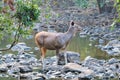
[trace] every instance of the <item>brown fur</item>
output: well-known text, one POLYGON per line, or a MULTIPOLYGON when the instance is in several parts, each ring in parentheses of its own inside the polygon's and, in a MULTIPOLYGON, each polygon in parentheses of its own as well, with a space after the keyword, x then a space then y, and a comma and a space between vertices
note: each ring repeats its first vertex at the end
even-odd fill
POLYGON ((71 21, 70 26, 67 32, 63 33, 57 33, 47 32, 43 31, 36 34, 35 38, 35 42, 40 49, 41 53, 41 57, 44 58, 46 53, 47 48, 49 50, 56 50, 56 55, 58 55, 59 51, 59 50, 64 49, 65 49, 72 38, 75 33, 80 30, 81 30, 81 27, 75 26, 73 21, 72 23, 71 21))

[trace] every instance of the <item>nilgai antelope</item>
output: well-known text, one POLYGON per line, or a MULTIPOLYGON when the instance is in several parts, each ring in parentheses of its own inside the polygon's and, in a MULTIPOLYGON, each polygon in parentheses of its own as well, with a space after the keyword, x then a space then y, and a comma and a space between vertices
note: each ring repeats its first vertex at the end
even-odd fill
MULTIPOLYGON (((63 33, 57 33, 47 32, 43 31, 36 34, 35 37, 35 42, 39 48, 41 52, 41 56, 43 67, 44 70, 45 68, 45 63, 44 58, 46 54, 47 49, 50 50, 56 50, 57 62, 58 64, 58 55, 60 50, 65 50, 68 44, 72 38, 76 33, 77 32, 81 30, 81 27, 75 25, 73 21, 71 21, 70 24, 70 26, 67 32, 63 33)), ((67 59, 65 54, 65 63, 67 63, 67 59)))

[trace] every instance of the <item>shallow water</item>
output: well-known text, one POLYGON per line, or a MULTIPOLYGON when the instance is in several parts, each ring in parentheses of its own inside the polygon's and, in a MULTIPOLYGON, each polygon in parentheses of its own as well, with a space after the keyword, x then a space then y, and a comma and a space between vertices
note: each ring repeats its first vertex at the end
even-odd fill
MULTIPOLYGON (((78 36, 80 35, 78 35, 72 39, 67 47, 67 49, 65 50, 70 51, 79 52, 80 54, 80 59, 83 60, 88 56, 89 56, 99 59, 107 59, 111 57, 109 56, 108 56, 106 52, 102 51, 94 46, 98 44, 98 41, 91 41, 90 42, 89 37, 86 37, 82 38, 78 36)), ((32 40, 25 41, 27 45, 28 46, 32 47, 32 49, 33 53, 37 55, 38 58, 40 58, 40 52, 39 51, 35 51, 34 49, 36 46, 34 42, 34 39, 30 39, 32 40)), ((55 55, 55 51, 47 50, 47 52, 46 57, 50 56, 54 56, 55 55)))
MULTIPOLYGON (((109 56, 108 56, 106 52, 102 51, 94 46, 98 44, 98 41, 91 41, 90 42, 89 37, 86 37, 82 38, 78 36, 80 35, 78 35, 72 39, 67 47, 67 49, 65 50, 70 51, 79 52, 80 54, 80 59, 83 60, 85 59, 85 57, 89 56, 99 59, 107 59, 111 57, 109 56)), ((33 53, 38 57, 36 58, 40 58, 40 53, 38 49, 37 51, 33 48, 37 47, 35 43, 34 44, 34 39, 22 39, 18 42, 25 42, 27 46, 31 47, 32 48, 31 51, 28 51, 33 53)), ((0 48, 5 48, 7 44, 11 44, 10 43, 8 39, 4 39, 6 40, 1 41, 0 46, 0 48)), ((54 56, 55 55, 55 51, 47 50, 47 52, 46 57, 50 56, 54 56)), ((13 53, 17 54, 17 52, 14 52, 10 50, 9 51, 1 52, 4 53, 13 53)))
MULTIPOLYGON (((80 54, 80 59, 83 60, 85 59, 85 57, 89 56, 99 59, 107 59, 111 57, 109 56, 108 56, 106 52, 102 51, 94 46, 97 45, 98 45, 98 41, 97 40, 95 41, 91 41, 90 42, 89 37, 86 37, 82 38, 78 36, 80 35, 75 36, 70 42, 69 45, 68 45, 66 50, 70 51, 79 52, 80 54)), ((34 49, 36 46, 35 42, 34 44, 34 39, 22 39, 18 42, 25 42, 27 46, 31 47, 32 48, 31 51, 28 52, 32 52, 38 57, 36 58, 40 58, 40 53, 38 49, 37 51, 34 49)), ((0 48, 5 48, 7 44, 10 44, 9 40, 6 39, 0 43, 0 48)), ((54 56, 55 55, 55 51, 47 50, 46 57, 50 56, 54 56)), ((13 53, 17 54, 17 52, 14 52, 10 50, 8 51, 2 52, 5 53, 13 53)))

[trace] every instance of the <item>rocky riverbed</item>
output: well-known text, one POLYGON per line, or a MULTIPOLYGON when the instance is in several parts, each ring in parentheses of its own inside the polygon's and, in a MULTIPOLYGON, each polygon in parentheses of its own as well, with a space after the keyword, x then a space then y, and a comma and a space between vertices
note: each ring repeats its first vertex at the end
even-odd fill
POLYGON ((67 59, 69 63, 65 65, 64 62, 65 62, 63 56, 61 56, 65 54, 63 51, 62 55, 59 56, 63 58, 58 61, 62 64, 56 65, 56 56, 50 57, 48 57, 45 59, 46 63, 46 70, 42 71, 42 66, 41 61, 38 60, 34 54, 23 53, 15 55, 14 54, 10 54, 0 55, 0 76, 3 77, 7 77, 11 76, 14 77, 19 80, 19 79, 32 80, 42 80, 59 79, 59 78, 63 80, 94 80, 97 78, 104 80, 107 80, 116 78, 120 79, 120 59, 110 58, 112 59, 106 60, 100 60, 95 58, 89 57, 91 56, 86 57, 84 61, 80 61, 80 54, 75 52, 68 51, 66 52, 67 56, 67 59))
MULTIPOLYGON (((111 58, 107 60, 103 59, 99 60, 99 59, 88 56, 82 61, 80 61, 80 53, 69 51, 65 52, 67 53, 62 52, 62 54, 60 54, 59 65, 56 65, 56 56, 50 57, 45 58, 46 66, 46 70, 42 71, 42 65, 40 60, 36 58, 37 56, 33 53, 28 53, 25 51, 29 51, 31 48, 27 46, 23 43, 19 43, 11 49, 14 51, 18 51, 18 54, 9 54, 11 53, 5 54, 0 54, 0 77, 13 77, 19 80, 21 79, 30 80, 54 80, 58 79, 67 80, 94 80, 98 79, 103 80, 111 80, 115 79, 120 80, 120 58, 116 59, 117 58, 111 58), (64 54, 68 54, 67 55, 67 59, 69 63, 65 64, 64 54)), ((75 21, 78 25, 83 26, 83 31, 79 33, 80 37, 84 37, 89 36, 89 40, 92 41, 98 40, 99 44, 94 46, 101 49, 102 50, 107 52, 106 56, 107 55, 114 56, 120 56, 120 29, 119 25, 113 28, 109 26, 112 22, 113 17, 114 19, 113 14, 98 14, 98 12, 94 9, 89 10, 91 11, 84 10, 80 10, 77 8, 68 8, 68 10, 61 10, 55 11, 61 14, 60 15, 57 19, 55 19, 51 20, 51 24, 50 25, 46 25, 42 23, 38 23, 34 28, 35 31, 47 30, 51 32, 56 32, 56 27, 59 32, 65 32, 69 26, 68 27, 67 21, 68 23, 71 19, 75 21), (88 13, 84 12, 87 11, 88 13), (96 12, 95 13, 95 14, 92 13, 96 12)), ((11 45, 7 45, 8 48, 11 45)), ((38 50, 38 47, 34 49, 38 50)))
MULTIPOLYGON (((18 51, 18 54, 14 55, 15 54, 0 54, 0 77, 14 77, 19 80, 19 79, 34 80, 42 80, 49 79, 47 80, 53 79, 72 80, 96 80, 96 78, 104 80, 114 79, 115 78, 119 80, 120 78, 120 58, 116 59, 117 58, 113 58, 106 60, 105 59, 99 60, 99 59, 88 56, 82 61, 80 61, 80 54, 76 52, 67 51, 66 54, 67 54, 67 58, 69 63, 65 65, 64 54, 66 53, 62 52, 59 56, 60 56, 59 63, 59 65, 56 65, 56 58, 55 56, 51 57, 47 57, 45 60, 46 64, 46 70, 44 71, 42 71, 42 66, 41 61, 37 59, 35 54, 33 53, 26 53, 26 51, 30 51, 32 49, 29 47, 25 45, 27 44, 23 43, 19 43, 11 49, 13 50, 11 51, 18 51)), ((82 31, 82 32, 79 33, 80 37, 84 37, 88 36, 90 37, 89 40, 92 41, 98 40, 99 45, 95 45, 95 47, 99 48, 102 50, 107 52, 108 54, 106 55, 115 56, 119 56, 120 54, 120 27, 118 26, 119 27, 114 27, 114 29, 111 29, 111 27, 84 27, 82 31)), ((6 46, 9 47, 9 45, 6 46)), ((35 48, 36 50, 38 49, 36 48, 35 48)))
MULTIPOLYGON (((48 80, 52 79, 71 80, 91 80, 102 79, 100 80, 120 79, 120 58, 116 59, 117 58, 111 58, 107 60, 103 59, 99 60, 99 59, 88 56, 82 61, 80 59, 80 53, 69 51, 65 52, 61 52, 59 56, 59 65, 56 65, 56 56, 51 57, 47 57, 45 60, 46 64, 46 68, 43 72, 42 69, 42 65, 40 60, 35 57, 37 56, 33 53, 28 53, 25 51, 29 51, 31 48, 25 45, 27 44, 24 43, 19 43, 11 49, 14 51, 18 51, 18 54, 14 55, 15 54, 0 54, 0 77, 13 77, 19 80, 19 79, 30 80, 48 80), (64 54, 68 54, 67 55, 68 64, 65 64, 64 54)), ((89 40, 92 41, 98 40, 99 44, 94 46, 98 48, 99 48, 104 51, 105 51, 111 56, 119 56, 120 54, 120 42, 119 38, 120 36, 119 29, 120 29, 119 27, 115 27, 114 30, 110 30, 110 27, 85 27, 82 32, 79 33, 80 37, 83 37, 90 36, 89 40)), ((9 47, 9 45, 6 46, 9 47)), ((35 49, 37 49, 36 47, 35 49)))
MULTIPOLYGON (((42 65, 40 60, 38 60, 34 54, 35 53, 27 53, 23 51, 29 51, 31 48, 25 45, 25 43, 19 43, 11 49, 14 51, 18 51, 18 54, 14 55, 15 54, 1 54, 0 57, 0 76, 3 77, 7 77, 11 76, 16 78, 16 79, 35 80, 48 80, 52 79, 73 80, 91 80, 102 79, 100 80, 120 79, 120 58, 116 59, 117 58, 111 58, 107 60, 103 59, 99 60, 99 59, 88 56, 82 61, 80 61, 80 53, 69 51, 68 51, 65 53, 63 52, 59 55, 60 57, 58 65, 56 65, 56 56, 51 57, 47 57, 45 60, 46 64, 46 70, 42 71, 42 65), (69 63, 67 64, 65 64, 64 54, 67 54, 67 59, 69 63)), ((90 37, 89 40, 92 41, 98 40, 99 45, 95 45, 95 47, 99 48, 102 50, 107 52, 107 55, 114 56, 119 56, 120 54, 120 31, 119 33, 120 28, 119 27, 115 27, 112 31, 111 28, 112 27, 84 27, 82 32, 79 33, 80 37, 84 37, 88 36, 90 37)), ((9 45, 6 46, 9 47, 9 45)), ((35 49, 37 49, 36 47, 35 49)))

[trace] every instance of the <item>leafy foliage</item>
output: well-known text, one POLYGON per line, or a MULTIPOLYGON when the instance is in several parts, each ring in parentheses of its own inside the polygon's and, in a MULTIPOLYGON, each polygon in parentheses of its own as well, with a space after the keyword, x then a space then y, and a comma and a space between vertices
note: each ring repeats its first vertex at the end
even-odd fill
POLYGON ((21 22, 23 25, 28 26, 34 24, 32 22, 37 20, 39 16, 40 12, 37 5, 32 3, 31 1, 27 2, 21 0, 17 2, 17 10, 15 14, 15 17, 18 18, 19 22, 21 22))
MULTIPOLYGON (((37 4, 36 3, 37 0, 17 0, 16 3, 16 10, 17 11, 13 12, 9 10, 8 9, 7 13, 2 13, 1 11, 0 18, 0 39, 4 40, 7 36, 8 38, 8 34, 9 36, 10 34, 9 39, 13 41, 12 46, 16 44, 19 39, 20 36, 24 36, 23 37, 31 33, 32 29, 31 30, 34 21, 38 20, 39 14, 40 16, 40 11, 37 4)), ((1 10, 3 9, 1 8, 0 8, 1 10)))
POLYGON ((87 8, 89 3, 89 0, 75 0, 76 5, 82 7, 83 8, 87 8))
POLYGON ((37 0, 31 0, 33 1, 29 0, 17 0, 16 3, 16 12, 12 12, 8 11, 10 12, 3 14, 5 13, 1 13, 0 16, 0 39, 2 39, 5 35, 9 34, 12 35, 10 34, 15 34, 16 30, 17 32, 17 34, 24 35, 29 33, 31 28, 32 28, 32 25, 34 21, 38 20, 39 14, 40 16, 40 11, 37 4, 36 3, 37 0), (19 30, 18 28, 19 26, 19 30))
POLYGON ((11 16, 8 14, 0 14, 0 39, 2 39, 5 34, 5 33, 10 34, 11 34, 11 33, 13 30, 13 25, 12 27, 13 23, 13 20, 11 20, 11 16))
POLYGON ((114 20, 114 21, 111 25, 111 31, 116 25, 114 24, 119 23, 120 23, 120 0, 115 0, 114 3, 115 1, 114 6, 115 7, 117 12, 117 16, 114 20))
POLYGON ((97 0, 75 0, 75 4, 80 7, 83 8, 88 8, 93 7, 91 8, 96 8, 97 4, 97 0))
POLYGON ((118 15, 117 19, 115 19, 115 22, 120 22, 120 0, 116 0, 114 5, 116 8, 118 15))

